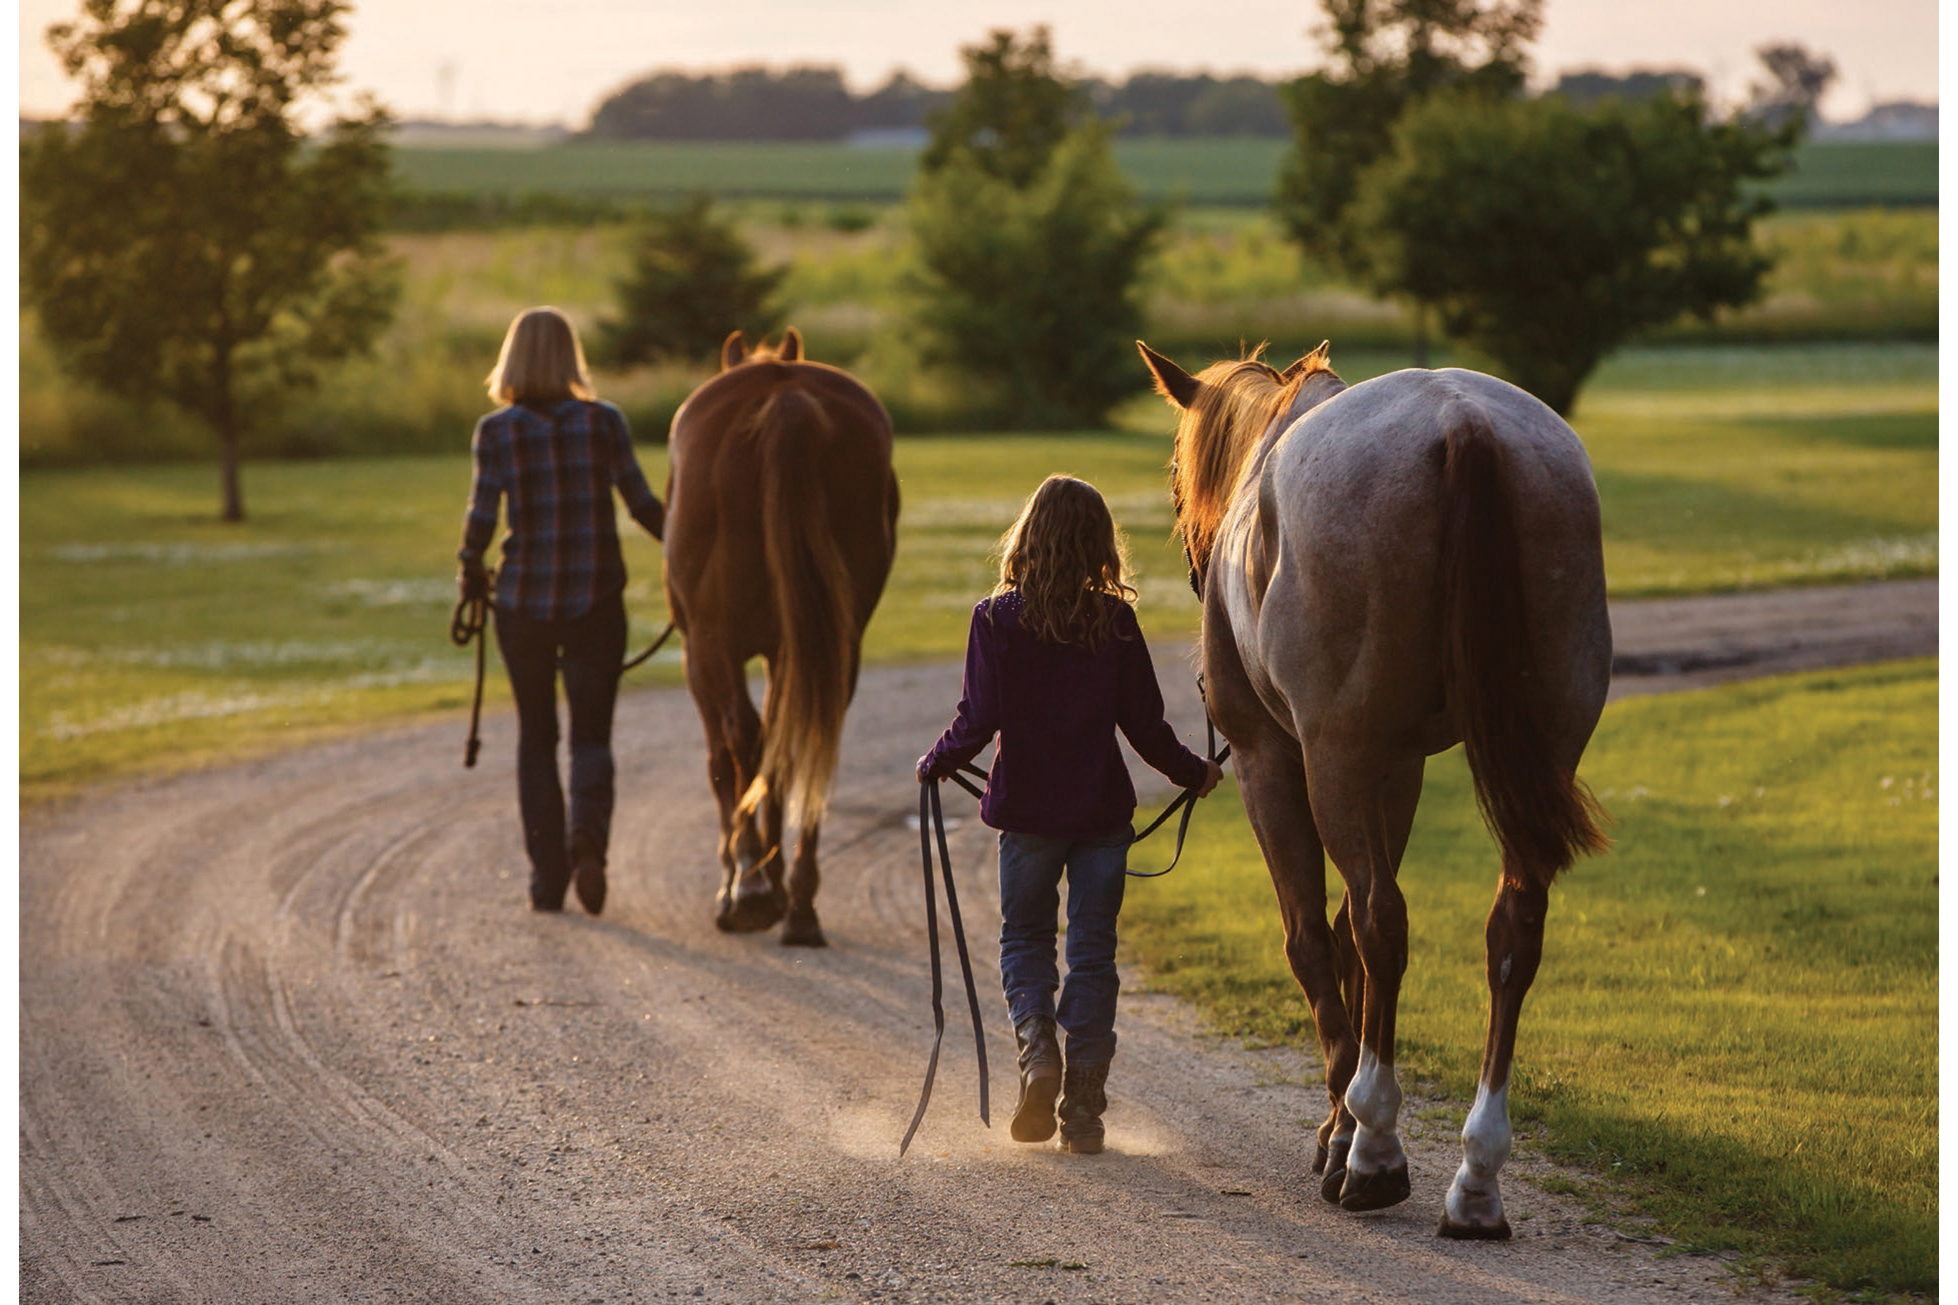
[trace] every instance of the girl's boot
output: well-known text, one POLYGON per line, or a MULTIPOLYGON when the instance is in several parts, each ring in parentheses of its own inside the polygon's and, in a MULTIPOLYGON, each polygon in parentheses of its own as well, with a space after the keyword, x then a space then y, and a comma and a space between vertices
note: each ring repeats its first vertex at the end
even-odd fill
POLYGON ((1018 1142, 1042 1142, 1053 1136, 1055 1129, 1055 1100, 1062 1087, 1062 1061, 1054 1019, 1033 1015, 1015 1028, 1019 1051, 1020 1099, 1010 1125, 1010 1135, 1018 1142))
POLYGON ((1059 1149, 1076 1154, 1094 1154, 1103 1151, 1104 1129, 1101 1119, 1107 1105, 1104 1088, 1109 1066, 1103 1063, 1090 1066, 1067 1065, 1065 1072, 1062 1093, 1059 1103, 1060 1133, 1059 1149))

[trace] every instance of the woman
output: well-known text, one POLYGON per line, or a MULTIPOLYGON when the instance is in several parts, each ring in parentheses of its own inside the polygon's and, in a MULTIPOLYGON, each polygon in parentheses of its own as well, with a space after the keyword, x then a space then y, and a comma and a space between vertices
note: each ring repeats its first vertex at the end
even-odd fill
POLYGON ((495 581, 494 620, 497 643, 510 678, 519 718, 518 784, 534 911, 560 911, 569 883, 590 914, 602 911, 609 829, 614 797, 610 732, 627 630, 622 596, 626 578, 611 495, 616 487, 634 519, 657 540, 663 531, 663 509, 638 466, 625 420, 616 407, 595 400, 578 337, 566 317, 553 307, 527 309, 513 320, 487 384, 489 396, 505 405, 479 421, 473 437, 474 482, 461 546, 459 586, 466 598, 491 592, 485 559, 503 500, 508 528, 495 581), (561 665, 570 720, 570 807, 569 830, 557 766, 556 676, 561 665))

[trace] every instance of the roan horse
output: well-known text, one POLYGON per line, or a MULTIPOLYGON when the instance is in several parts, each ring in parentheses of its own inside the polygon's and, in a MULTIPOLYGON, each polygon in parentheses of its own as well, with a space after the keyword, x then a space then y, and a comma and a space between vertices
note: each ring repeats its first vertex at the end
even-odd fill
POLYGON ((790 327, 779 348, 747 351, 738 330, 724 341, 721 372, 692 393, 672 419, 664 549, 666 594, 674 623, 684 633, 687 680, 706 734, 709 776, 720 810, 722 879, 715 924, 728 932, 760 931, 786 918, 780 941, 786 945, 825 945, 816 910, 818 834, 847 708, 857 680, 862 634, 883 590, 893 560, 898 502, 890 419, 872 392, 840 369, 802 360, 802 338, 790 327), (748 692, 746 664, 758 656, 767 662, 767 691, 759 717, 748 692), (798 828, 794 861, 784 874, 784 817, 798 828))
POLYGON ((1396 1007, 1407 958, 1407 906, 1396 879, 1420 793, 1425 759, 1463 741, 1481 808, 1501 849, 1500 880, 1485 932, 1490 1009, 1479 1089, 1462 1133, 1464 1159, 1447 1196, 1439 1230, 1444 1237, 1506 1239, 1498 1176, 1511 1148, 1507 1092, 1521 1006, 1539 966, 1550 883, 1580 853, 1604 849, 1601 814, 1574 773, 1606 699, 1611 661, 1597 494, 1587 457, 1575 433, 1546 405, 1503 381, 1467 370, 1402 370, 1349 388, 1329 367, 1325 343, 1281 372, 1255 358, 1217 363, 1194 376, 1140 345, 1160 391, 1181 414, 1171 469, 1176 518, 1203 608, 1202 655, 1210 714, 1232 746, 1243 800, 1279 898, 1288 962, 1310 1004, 1325 1060, 1330 1103, 1314 1162, 1325 1198, 1353 1211, 1387 1207, 1409 1195, 1394 1056, 1396 1007), (1329 854, 1346 888, 1329 929, 1324 862, 1329 854))

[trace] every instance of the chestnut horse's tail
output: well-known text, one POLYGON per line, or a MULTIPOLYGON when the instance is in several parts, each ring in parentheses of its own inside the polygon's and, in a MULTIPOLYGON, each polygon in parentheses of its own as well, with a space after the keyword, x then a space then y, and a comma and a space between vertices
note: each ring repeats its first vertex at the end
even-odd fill
POLYGON ((1596 800, 1556 754, 1544 724, 1546 680, 1532 664, 1519 536, 1504 484, 1502 450, 1483 415, 1463 405, 1452 410, 1446 432, 1446 456, 1442 488, 1443 675, 1446 697, 1462 735, 1479 806, 1501 849, 1504 879, 1545 887, 1581 853, 1599 852, 1608 846, 1596 800))
POLYGON ((755 416, 752 432, 761 488, 764 550, 779 628, 777 653, 770 669, 762 723, 762 752, 757 774, 740 801, 737 818, 748 818, 771 793, 783 806, 785 817, 808 830, 821 815, 835 769, 845 712, 853 689, 856 589, 831 520, 821 451, 831 419, 817 399, 798 388, 777 389, 755 416))

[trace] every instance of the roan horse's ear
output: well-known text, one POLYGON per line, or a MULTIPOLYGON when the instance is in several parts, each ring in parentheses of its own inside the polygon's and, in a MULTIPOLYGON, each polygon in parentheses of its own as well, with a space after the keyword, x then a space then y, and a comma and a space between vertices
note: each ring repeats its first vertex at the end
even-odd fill
POLYGON ((796 328, 790 326, 785 331, 781 345, 777 353, 778 360, 784 362, 799 362, 803 356, 803 341, 796 328))
POLYGON ((723 372, 741 363, 748 355, 741 331, 737 329, 729 334, 724 341, 721 352, 721 365, 723 372))
POLYGON ((1138 340, 1137 347, 1153 375, 1158 393, 1175 407, 1186 408, 1193 402, 1199 388, 1199 382, 1170 360, 1152 350, 1144 343, 1138 340))
POLYGON ((1280 380, 1289 382, 1304 372, 1315 370, 1330 370, 1329 359, 1330 340, 1322 340, 1321 344, 1289 366, 1280 375, 1280 380))

